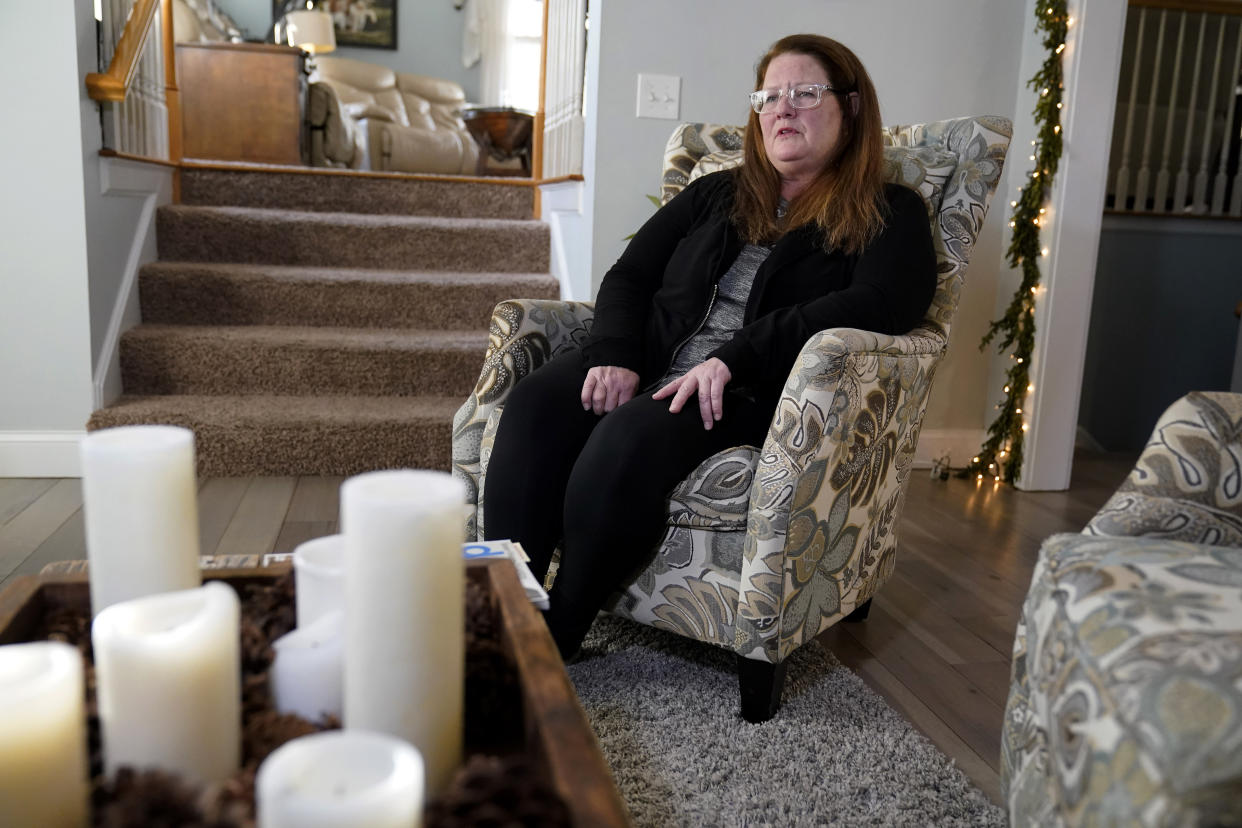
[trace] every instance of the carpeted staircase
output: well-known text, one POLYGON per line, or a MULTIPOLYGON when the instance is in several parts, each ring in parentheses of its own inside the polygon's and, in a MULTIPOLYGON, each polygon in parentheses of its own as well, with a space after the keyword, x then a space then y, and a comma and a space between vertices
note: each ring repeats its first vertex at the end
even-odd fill
POLYGON ((124 334, 120 345, 124 396, 91 416, 89 430, 134 423, 169 423, 195 430, 200 476, 349 475, 372 469, 403 467, 449 469, 451 417, 477 379, 485 350, 491 310, 498 301, 515 297, 556 298, 559 286, 549 274, 549 233, 545 224, 532 220, 532 190, 511 185, 328 174, 194 169, 182 171, 181 204, 160 208, 157 218, 158 261, 144 266, 139 277, 142 324, 124 334))

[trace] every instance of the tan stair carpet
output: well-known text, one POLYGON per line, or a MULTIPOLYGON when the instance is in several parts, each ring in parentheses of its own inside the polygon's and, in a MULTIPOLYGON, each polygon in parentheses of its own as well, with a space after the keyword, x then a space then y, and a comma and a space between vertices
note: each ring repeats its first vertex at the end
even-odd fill
POLYGON ((199 475, 203 477, 313 475, 336 476, 389 468, 449 469, 452 416, 462 400, 456 397, 264 396, 125 396, 92 417, 92 428, 133 424, 158 423, 184 426, 195 431, 199 475))
POLYGON ((123 384, 127 392, 142 394, 354 394, 408 396, 422 394, 455 395, 464 399, 473 387, 487 343, 486 330, 465 331, 254 326, 246 327, 142 325, 126 333, 122 340, 123 384))
POLYGON ((550 244, 547 226, 531 219, 531 189, 512 185, 307 172, 188 169, 182 173, 182 204, 160 208, 156 218, 159 260, 143 267, 138 277, 142 323, 122 335, 120 350, 124 396, 91 416, 88 429, 143 423, 179 424, 195 430, 200 474, 212 476, 275 475, 350 475, 373 469, 410 467, 449 470, 452 415, 477 379, 486 347, 489 316, 496 302, 515 297, 557 298, 558 286, 549 274, 550 244))
POLYGON ((550 285, 548 274, 431 271, 421 272, 184 262, 154 262, 143 269, 139 283, 144 322, 183 325, 266 325, 440 328, 456 328, 477 332, 486 331, 497 297, 548 296, 550 285))
POLYGON ((157 214, 157 243, 160 260, 195 261, 399 269, 546 272, 549 265, 549 231, 545 224, 528 220, 456 218, 328 213, 240 207, 208 207, 177 205, 160 208, 157 214))
POLYGON ((310 211, 473 218, 528 219, 533 213, 533 195, 530 187, 501 182, 487 186, 486 197, 480 197, 480 184, 451 180, 416 180, 400 176, 353 176, 339 171, 318 170, 291 177, 282 172, 201 170, 189 169, 182 173, 181 188, 183 203, 207 206, 239 206, 310 211), (332 179, 344 176, 349 182, 348 186, 336 186, 332 179))

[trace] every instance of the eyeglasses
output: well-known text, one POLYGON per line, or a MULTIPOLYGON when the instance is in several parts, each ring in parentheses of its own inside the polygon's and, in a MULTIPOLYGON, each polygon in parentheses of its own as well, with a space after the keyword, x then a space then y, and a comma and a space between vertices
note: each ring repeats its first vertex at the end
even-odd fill
POLYGON ((764 89, 755 91, 749 94, 750 103, 755 112, 759 114, 774 110, 782 97, 788 97, 791 105, 794 109, 811 109, 820 105, 824 93, 838 91, 829 85, 816 83, 795 84, 787 89, 764 89))

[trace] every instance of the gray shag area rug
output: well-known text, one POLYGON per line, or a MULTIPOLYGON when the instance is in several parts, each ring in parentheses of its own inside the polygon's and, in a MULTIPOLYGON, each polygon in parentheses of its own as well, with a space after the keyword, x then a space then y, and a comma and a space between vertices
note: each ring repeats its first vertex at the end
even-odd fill
POLYGON ((957 767, 884 700, 817 642, 799 649, 789 661, 782 706, 772 721, 751 725, 740 718, 734 654, 608 615, 596 620, 578 660, 567 668, 636 826, 969 825, 1006 825, 1005 815, 957 767))

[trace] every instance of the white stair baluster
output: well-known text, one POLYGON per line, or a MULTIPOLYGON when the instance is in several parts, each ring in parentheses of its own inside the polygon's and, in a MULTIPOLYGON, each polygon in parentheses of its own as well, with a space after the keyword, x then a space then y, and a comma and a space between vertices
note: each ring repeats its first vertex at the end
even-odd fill
POLYGON ((1184 138, 1182 160, 1175 180, 1174 195, 1174 212, 1183 212, 1186 208, 1186 200, 1189 184, 1190 155, 1193 141, 1198 93, 1207 15, 1205 13, 1200 15, 1199 28, 1191 87, 1191 95, 1187 111, 1187 126, 1184 138))
MULTIPOLYGON (((1237 97, 1239 71, 1242 66, 1242 24, 1240 24, 1239 31, 1235 37, 1235 50, 1232 73, 1229 77, 1233 84, 1226 83, 1228 103, 1223 129, 1218 169, 1212 188, 1212 215, 1223 215, 1225 211, 1225 192, 1228 181, 1227 168, 1228 155, 1231 143, 1231 132, 1237 97)), ((1222 22, 1222 30, 1226 27, 1231 19, 1226 17, 1222 22)))
POLYGON ((1154 208, 1157 212, 1165 212, 1169 210, 1168 199, 1170 180, 1170 161, 1174 122, 1178 120, 1176 116, 1179 91, 1180 72, 1183 61, 1183 49, 1187 15, 1183 11, 1179 16, 1179 25, 1174 58, 1166 125, 1162 147, 1162 158, 1155 185, 1154 208))
POLYGON ((1146 7, 1138 7, 1138 29, 1135 41, 1134 57, 1132 67, 1128 107, 1125 124, 1121 161, 1117 170, 1114 191, 1114 209, 1123 211, 1129 209, 1127 204, 1130 180, 1130 149, 1135 109, 1137 104, 1137 99, 1141 61, 1143 49, 1143 40, 1146 18, 1146 7))
POLYGON ((161 22, 161 35, 159 39, 160 46, 159 53, 160 58, 158 76, 160 80, 160 104, 159 111, 161 126, 161 150, 160 157, 167 160, 172 160, 171 153, 171 127, 169 116, 168 93, 167 89, 168 79, 168 67, 163 46, 164 40, 161 22))
POLYGON ((149 70, 152 87, 152 100, 151 115, 153 140, 150 148, 150 157, 168 160, 167 139, 168 129, 165 93, 165 79, 163 53, 162 15, 157 12, 149 37, 149 42, 153 48, 149 70))
POLYGON ((570 36, 575 44, 572 53, 573 57, 567 79, 569 86, 567 97, 570 102, 568 117, 570 127, 565 131, 567 148, 567 171, 574 174, 581 174, 583 166, 584 136, 584 92, 586 33, 584 24, 586 17, 586 0, 574 0, 573 7, 574 13, 567 18, 571 25, 570 36))
POLYGON ((1192 211, 1197 214, 1205 213, 1208 209, 1207 198, 1207 187, 1209 179, 1208 169, 1213 120, 1216 107, 1217 89, 1219 78, 1224 39, 1225 22, 1222 18, 1218 32, 1216 54, 1213 64, 1212 80, 1208 92, 1206 115, 1207 120, 1200 158, 1200 168, 1195 178, 1192 211))
POLYGON ((147 70, 150 42, 144 43, 138 57, 133 80, 126 97, 134 100, 137 122, 136 143, 131 147, 131 151, 138 155, 147 156, 149 152, 149 121, 150 91, 147 70))
POLYGON ((564 170, 562 133, 559 127, 563 116, 564 97, 563 82, 563 48, 565 29, 566 4, 560 0, 549 0, 548 36, 549 40, 547 78, 547 105, 545 115, 544 175, 548 177, 560 176, 564 170))
POLYGON ((120 122, 119 144, 116 148, 118 152, 130 153, 134 142, 133 137, 134 125, 133 100, 128 98, 127 99, 113 104, 120 122))
POLYGON ((1149 92, 1146 121, 1142 149, 1142 157, 1135 184, 1135 196, 1134 211, 1147 211, 1147 199, 1150 182, 1150 165, 1152 130, 1154 123, 1158 89, 1161 79, 1161 67, 1163 55, 1163 47, 1167 10, 1161 8, 1158 26, 1155 53, 1155 62, 1152 75, 1148 82, 1149 92))

